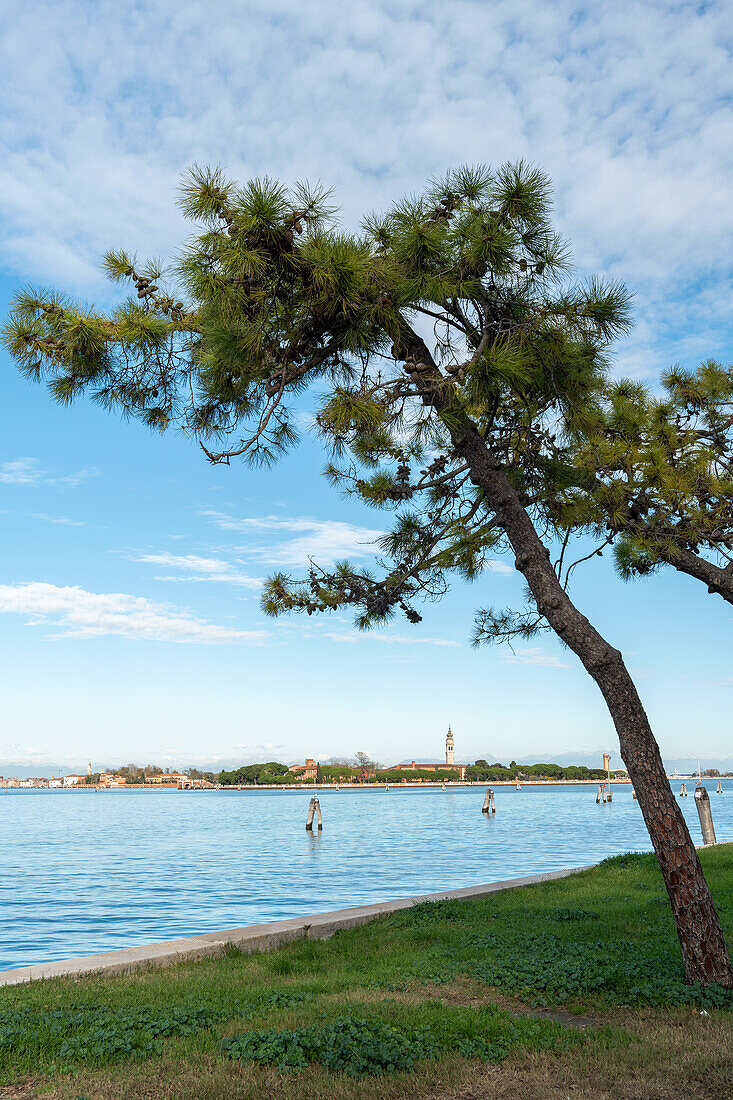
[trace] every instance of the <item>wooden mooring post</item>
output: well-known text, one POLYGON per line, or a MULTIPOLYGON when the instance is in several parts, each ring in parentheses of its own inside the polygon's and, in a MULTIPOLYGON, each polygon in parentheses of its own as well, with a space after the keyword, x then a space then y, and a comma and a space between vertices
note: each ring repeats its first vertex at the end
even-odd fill
POLYGON ((723 793, 723 791, 722 782, 719 780, 716 787, 716 793, 723 793))
POLYGON ((709 797, 707 790, 704 786, 698 786, 694 795, 699 817, 704 845, 716 845, 716 839, 709 797))
POLYGON ((482 809, 482 813, 487 814, 495 814, 494 792, 490 787, 486 791, 485 797, 482 809))
POLYGON ((317 827, 320 832, 322 829, 322 814, 318 797, 314 796, 310 800, 306 824, 306 831, 313 832, 313 826, 314 816, 317 817, 317 827))
POLYGON ((682 783, 680 791, 680 797, 687 797, 688 795, 687 788, 685 783, 682 783))

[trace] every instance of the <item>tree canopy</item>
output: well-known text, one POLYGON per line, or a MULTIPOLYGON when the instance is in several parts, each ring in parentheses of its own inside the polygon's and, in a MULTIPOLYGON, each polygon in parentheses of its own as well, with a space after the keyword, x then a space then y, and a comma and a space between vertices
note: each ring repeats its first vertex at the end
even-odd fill
POLYGON ((612 544, 618 570, 625 579, 646 575, 668 565, 705 583, 710 591, 733 603, 733 368, 708 360, 692 371, 677 366, 663 373, 661 393, 656 394, 640 383, 622 379, 605 385, 582 434, 576 436, 568 450, 568 460, 578 467, 577 483, 558 494, 559 530, 587 528, 602 546, 612 544))
POLYGON ((218 776, 218 782, 223 785, 243 785, 251 783, 269 784, 282 782, 282 777, 287 776, 289 772, 287 765, 277 762, 272 761, 264 763, 242 766, 237 769, 221 771, 218 776))
MULTIPOLYGON (((550 226, 550 183, 539 170, 522 163, 497 170, 461 168, 385 213, 368 217, 360 234, 346 234, 334 226, 326 194, 299 186, 289 190, 267 179, 236 187, 219 172, 193 168, 182 184, 181 208, 201 229, 166 272, 158 262, 138 262, 123 252, 108 252, 104 265, 111 278, 134 287, 136 293, 107 315, 71 302, 56 292, 20 293, 5 329, 5 343, 29 378, 47 378, 52 395, 63 403, 86 391, 94 400, 161 431, 176 426, 197 437, 211 462, 228 462, 237 455, 254 464, 271 462, 298 439, 296 408, 305 388, 316 386, 316 429, 334 456, 326 473, 337 485, 372 505, 399 512, 396 523, 380 548, 392 564, 378 576, 345 566, 325 574, 315 566, 303 585, 281 574, 269 583, 263 606, 270 613, 355 606, 361 626, 382 620, 399 610, 417 622, 416 598, 441 594, 451 570, 474 579, 488 555, 507 547, 501 528, 452 443, 450 429, 468 414, 543 526, 548 480, 566 477, 556 437, 571 426, 580 430, 605 368, 605 350, 611 338, 629 325, 629 296, 621 285, 593 280, 582 286, 568 281, 568 249, 550 226), (421 331, 437 351, 438 377, 429 381, 419 363, 421 331)), ((529 624, 498 614, 482 618, 479 635, 529 624)))

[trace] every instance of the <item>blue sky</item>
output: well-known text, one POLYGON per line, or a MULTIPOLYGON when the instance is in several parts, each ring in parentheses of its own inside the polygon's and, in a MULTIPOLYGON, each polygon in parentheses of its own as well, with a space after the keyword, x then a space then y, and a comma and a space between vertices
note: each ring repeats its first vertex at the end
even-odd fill
MULTIPOLYGON (((0 303, 4 312, 17 285, 52 283, 102 305, 114 299, 97 266, 100 253, 114 244, 145 255, 169 253, 187 232, 173 204, 180 173, 194 161, 224 165, 232 175, 320 179, 334 187, 346 225, 454 164, 527 157, 555 179, 557 224, 571 240, 579 272, 623 277, 636 295, 636 329, 617 349, 616 370, 652 380, 669 362, 731 357, 732 140, 729 6, 725 4, 423 3, 220 3, 214 10, 200 3, 9 3, 4 7, 0 54, 7 89, 0 129, 0 303)), ((3 527, 0 591, 1 696, 0 773, 18 766, 159 760, 177 764, 370 752, 383 761, 439 754, 450 721, 459 758, 542 756, 618 747, 597 691, 571 655, 548 635, 510 651, 468 648, 473 606, 510 603, 521 590, 506 561, 500 562, 473 587, 460 585, 415 628, 401 622, 377 634, 357 635, 347 618, 265 621, 258 608, 258 581, 274 568, 301 569, 309 557, 364 559, 387 518, 338 497, 318 476, 324 459, 312 440, 267 474, 208 466, 194 446, 179 437, 154 437, 87 404, 61 410, 2 359, 0 375, 0 515, 3 527)), ((579 605, 628 657, 666 756, 732 757, 733 612, 699 585, 673 574, 625 587, 604 557, 578 576, 574 590, 579 605)))

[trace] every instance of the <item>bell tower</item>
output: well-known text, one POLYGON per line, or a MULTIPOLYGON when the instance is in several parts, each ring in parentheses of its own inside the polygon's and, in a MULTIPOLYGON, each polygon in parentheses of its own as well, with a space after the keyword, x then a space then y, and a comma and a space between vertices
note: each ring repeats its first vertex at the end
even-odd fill
POLYGON ((446 765, 454 766, 454 740, 451 728, 449 728, 446 739, 445 758, 446 765))

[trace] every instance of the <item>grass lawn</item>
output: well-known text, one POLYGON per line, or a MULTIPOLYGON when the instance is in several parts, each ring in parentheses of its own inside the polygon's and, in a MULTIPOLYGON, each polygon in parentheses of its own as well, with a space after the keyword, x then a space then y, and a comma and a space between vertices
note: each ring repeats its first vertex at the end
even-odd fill
MULTIPOLYGON (((626 855, 563 880, 516 889, 478 899, 423 904, 323 941, 301 940, 268 954, 246 955, 234 950, 219 958, 119 976, 56 979, 0 989, 0 1098, 220 1100, 319 1100, 323 1098, 532 1098, 702 1098, 733 1099, 733 992, 686 986, 669 906, 653 856, 626 855)), ((733 943, 733 844, 702 851, 701 857, 729 943, 733 943)))

